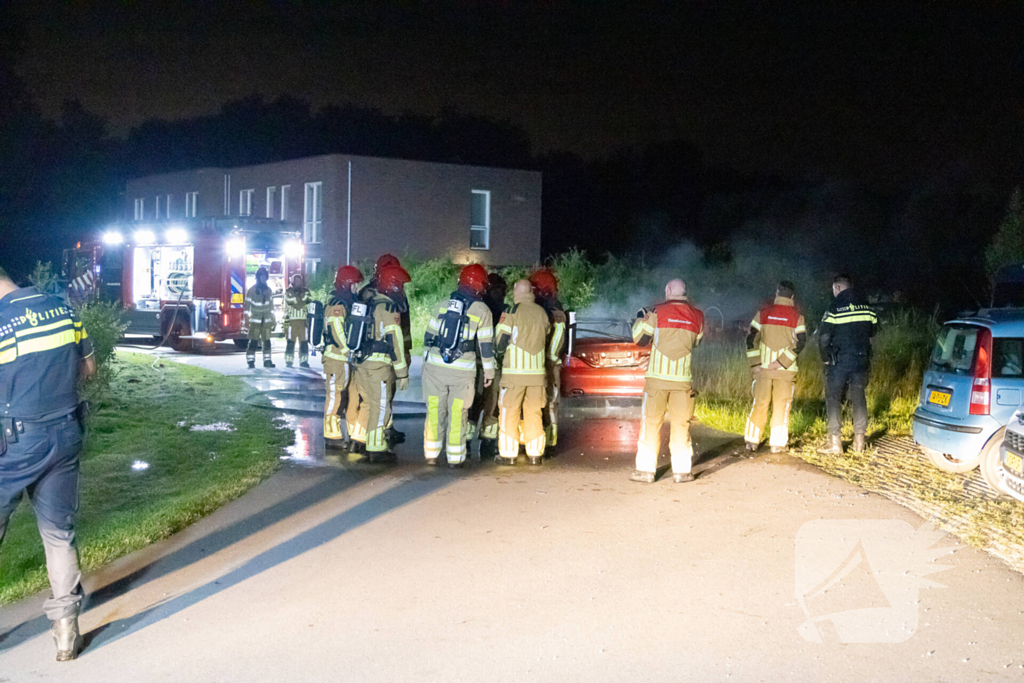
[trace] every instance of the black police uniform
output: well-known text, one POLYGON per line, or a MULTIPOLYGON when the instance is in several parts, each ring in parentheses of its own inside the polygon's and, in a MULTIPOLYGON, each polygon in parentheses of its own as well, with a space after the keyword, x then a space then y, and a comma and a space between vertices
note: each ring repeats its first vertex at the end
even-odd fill
POLYGON ((854 434, 866 435, 868 419, 865 390, 869 375, 871 348, 870 340, 875 334, 878 322, 876 315, 856 289, 848 288, 835 297, 826 312, 819 328, 819 344, 822 358, 826 365, 826 390, 827 425, 829 436, 839 436, 841 432, 842 404, 844 392, 848 389, 853 411, 854 434))
POLYGON ((41 294, 33 288, 22 288, 0 299, 0 447, 0 538, 1 542, 10 516, 26 491, 37 516, 37 525, 43 541, 52 593, 43 605, 48 618, 54 621, 77 615, 82 596, 74 527, 78 504, 79 458, 83 437, 76 414, 79 402, 77 385, 80 361, 93 354, 91 343, 81 323, 61 299, 41 294))

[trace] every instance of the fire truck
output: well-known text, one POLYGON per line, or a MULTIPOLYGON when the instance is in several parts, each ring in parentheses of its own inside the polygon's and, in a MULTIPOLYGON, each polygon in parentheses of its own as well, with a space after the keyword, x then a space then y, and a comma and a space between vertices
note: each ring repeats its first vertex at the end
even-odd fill
POLYGON ((284 315, 284 292, 292 275, 302 272, 303 245, 298 232, 283 230, 280 221, 235 218, 176 223, 114 226, 92 241, 85 241, 64 252, 62 273, 69 283, 69 298, 79 301, 100 300, 122 305, 128 325, 127 335, 152 335, 179 350, 191 350, 193 343, 232 340, 241 349, 247 344, 242 331, 245 294, 254 283, 256 271, 263 266, 270 272, 269 285, 274 293, 275 316, 280 322, 284 315))

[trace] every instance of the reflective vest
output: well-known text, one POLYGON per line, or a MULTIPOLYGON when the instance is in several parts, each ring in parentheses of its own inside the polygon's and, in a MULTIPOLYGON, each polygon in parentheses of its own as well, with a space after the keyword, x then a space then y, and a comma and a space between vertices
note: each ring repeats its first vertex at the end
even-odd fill
POLYGON ((671 300, 657 305, 642 318, 638 318, 633 327, 633 339, 639 346, 653 345, 645 377, 651 379, 682 383, 692 381, 691 364, 692 350, 699 342, 703 335, 704 317, 702 312, 688 303, 685 299, 671 300))
POLYGON ((305 321, 308 313, 308 306, 310 302, 310 294, 308 289, 301 287, 289 287, 285 293, 286 320, 290 321, 299 320, 305 321))

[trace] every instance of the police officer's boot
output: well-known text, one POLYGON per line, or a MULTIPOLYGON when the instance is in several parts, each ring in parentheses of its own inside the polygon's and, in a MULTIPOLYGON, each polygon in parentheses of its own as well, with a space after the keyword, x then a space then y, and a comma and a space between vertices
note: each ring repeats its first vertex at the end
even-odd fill
POLYGON ((852 451, 858 453, 862 453, 865 448, 865 434, 855 434, 854 437, 852 447, 852 451))
POLYGON ((630 480, 642 483, 653 483, 655 479, 655 473, 647 472, 636 470, 630 475, 630 480))
POLYGON ((83 645, 83 639, 79 631, 77 615, 56 620, 52 624, 51 630, 57 650, 56 661, 70 661, 76 658, 83 645))
POLYGON ((830 435, 827 446, 825 448, 819 449, 819 452, 829 455, 842 455, 843 451, 842 441, 840 435, 830 435))

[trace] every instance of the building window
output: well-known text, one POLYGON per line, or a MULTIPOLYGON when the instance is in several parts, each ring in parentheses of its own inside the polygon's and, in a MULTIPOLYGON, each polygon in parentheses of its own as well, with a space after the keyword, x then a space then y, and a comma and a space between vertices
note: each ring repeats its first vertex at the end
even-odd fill
POLYGON ((322 182, 305 183, 304 224, 304 239, 306 243, 320 243, 322 235, 322 182))
POLYGON ((276 187, 271 186, 266 188, 266 205, 265 216, 268 218, 274 218, 276 187))
POLYGON ((134 205, 134 220, 139 221, 144 220, 144 198, 136 198, 134 205))
POLYGON ((195 218, 197 215, 198 192, 190 192, 185 194, 185 212, 184 216, 187 218, 195 218))
POLYGON ((304 259, 305 267, 305 274, 307 278, 310 278, 317 273, 321 259, 319 258, 308 258, 304 259))
POLYGON ((161 200, 161 196, 155 196, 155 210, 154 219, 158 221, 161 217, 161 207, 162 205, 161 200))
POLYGON ((471 224, 470 245, 471 249, 485 250, 489 249, 490 224, 490 191, 482 190, 472 190, 471 211, 471 224))
POLYGON ((241 190, 239 194, 239 216, 252 216, 252 209, 254 193, 254 189, 247 189, 245 190, 241 190))
POLYGON ((290 185, 283 185, 281 188, 281 202, 280 221, 288 221, 289 203, 290 185))

